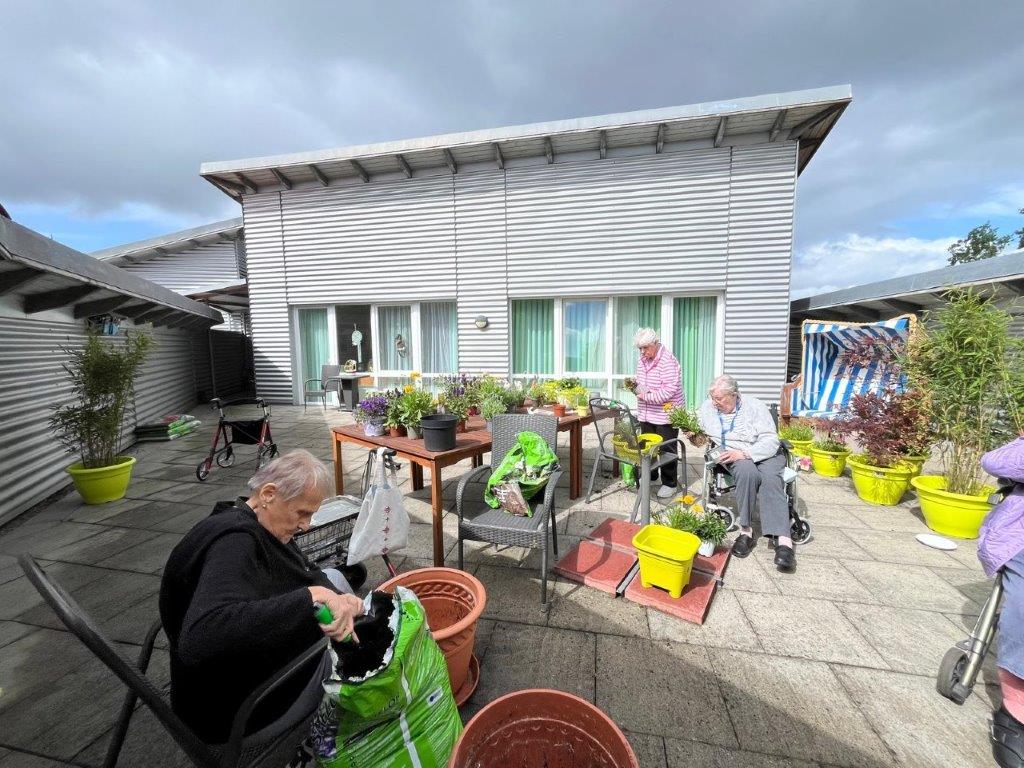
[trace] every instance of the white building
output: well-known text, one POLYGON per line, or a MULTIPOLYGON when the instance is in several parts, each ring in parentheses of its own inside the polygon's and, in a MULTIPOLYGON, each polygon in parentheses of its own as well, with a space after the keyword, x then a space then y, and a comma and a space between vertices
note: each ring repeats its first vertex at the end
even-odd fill
POLYGON ((798 177, 852 98, 849 85, 815 90, 281 156, 203 164, 200 174, 242 204, 251 319, 258 393, 276 402, 301 402, 303 379, 319 376, 319 365, 357 357, 351 334, 357 328, 365 337, 361 351, 383 386, 415 369, 428 376, 458 370, 518 377, 579 375, 591 388, 621 397, 621 382, 634 368, 633 332, 639 325, 655 325, 681 361, 690 398, 699 397, 715 372, 731 372, 752 394, 775 399, 785 379, 795 184, 798 177))

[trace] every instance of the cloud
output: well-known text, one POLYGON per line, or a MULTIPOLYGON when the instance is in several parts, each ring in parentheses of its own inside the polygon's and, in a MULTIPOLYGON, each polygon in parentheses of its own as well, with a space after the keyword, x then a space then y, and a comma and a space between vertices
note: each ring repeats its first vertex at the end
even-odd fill
POLYGON ((798 252, 794 261, 791 292, 794 298, 810 296, 894 277, 898 277, 939 268, 947 264, 949 246, 956 240, 952 237, 927 240, 919 238, 880 238, 850 234, 838 240, 819 242, 798 252))

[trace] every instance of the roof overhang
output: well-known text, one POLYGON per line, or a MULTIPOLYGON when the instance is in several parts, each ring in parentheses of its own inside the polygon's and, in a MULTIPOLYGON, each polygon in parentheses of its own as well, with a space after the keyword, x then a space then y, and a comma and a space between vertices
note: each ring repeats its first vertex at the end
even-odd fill
POLYGON ((223 322, 221 314, 209 307, 112 265, 70 248, 5 218, 0 218, 0 295, 18 296, 24 312, 32 314, 48 310, 71 307, 76 318, 112 313, 130 317, 139 322, 153 321, 155 325, 204 328, 223 322))
POLYGON ((800 322, 805 319, 868 321, 887 319, 903 313, 915 313, 939 307, 944 303, 945 293, 952 289, 974 287, 982 290, 1015 315, 1024 314, 1020 299, 1024 294, 1024 250, 1017 250, 1000 256, 876 282, 791 301, 791 322, 800 322))
POLYGON ((148 239, 100 250, 90 254, 96 259, 120 266, 129 263, 138 263, 172 253, 222 241, 235 241, 241 236, 243 229, 243 219, 238 217, 148 239))
POLYGON ((457 174, 462 167, 488 164, 497 168, 543 157, 549 164, 565 154, 592 153, 595 160, 614 156, 616 151, 642 149, 654 154, 679 148, 717 147, 739 136, 756 137, 764 141, 799 140, 798 172, 805 167, 853 97, 850 85, 824 88, 673 107, 461 133, 317 151, 202 164, 200 174, 231 197, 306 186, 329 186, 340 182, 367 183, 379 176, 410 178, 424 172, 457 174))

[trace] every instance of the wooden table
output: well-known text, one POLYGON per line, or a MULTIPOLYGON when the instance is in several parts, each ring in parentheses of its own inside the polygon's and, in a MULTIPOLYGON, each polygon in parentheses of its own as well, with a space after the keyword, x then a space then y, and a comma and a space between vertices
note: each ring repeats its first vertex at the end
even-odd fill
MULTIPOLYGON (((433 532, 433 560, 435 566, 444 566, 443 529, 442 469, 470 457, 475 467, 481 465, 483 454, 491 450, 492 437, 481 418, 469 418, 466 432, 456 434, 456 447, 449 451, 438 452, 426 450, 424 440, 405 437, 365 436, 362 426, 357 424, 332 428, 332 449, 334 464, 336 493, 344 494, 344 477, 342 461, 342 443, 353 443, 372 450, 382 447, 393 449, 397 455, 410 463, 413 491, 420 490, 424 487, 423 468, 430 470, 433 532)), ((572 414, 559 419, 558 432, 569 432, 569 473, 570 499, 576 499, 582 494, 582 433, 584 425, 593 421, 591 416, 582 417, 572 414)))

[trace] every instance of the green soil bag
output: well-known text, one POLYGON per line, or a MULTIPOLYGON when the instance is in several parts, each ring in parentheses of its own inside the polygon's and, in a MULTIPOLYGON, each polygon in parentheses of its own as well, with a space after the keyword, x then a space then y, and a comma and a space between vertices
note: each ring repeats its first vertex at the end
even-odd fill
POLYGON ((412 591, 398 586, 394 593, 399 606, 390 619, 396 638, 384 657, 383 665, 360 680, 343 680, 335 673, 324 685, 327 695, 310 730, 319 768, 445 768, 462 730, 462 724, 451 689, 445 658, 431 634, 422 605, 412 591))
MULTIPOLYGON (((493 471, 488 481, 484 496, 486 503, 493 508, 499 508, 500 502, 493 490, 494 486, 510 480, 517 481, 524 499, 530 499, 547 484, 551 474, 558 465, 558 458, 542 437, 534 432, 524 431, 517 434, 517 445, 508 451, 498 468, 493 471)), ((526 515, 532 515, 532 509, 526 515)))

